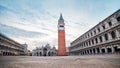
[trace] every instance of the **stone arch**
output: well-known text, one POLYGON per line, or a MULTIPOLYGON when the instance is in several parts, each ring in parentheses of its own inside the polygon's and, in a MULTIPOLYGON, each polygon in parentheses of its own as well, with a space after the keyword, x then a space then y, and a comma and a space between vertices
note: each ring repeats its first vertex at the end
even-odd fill
POLYGON ((92 54, 92 50, 90 48, 90 54, 92 54))
POLYGON ((110 22, 112 21, 108 22, 109 26, 112 26, 112 22, 110 22))
POLYGON ((103 42, 102 36, 99 36, 100 43, 101 42, 103 42))
POLYGON ((48 56, 51 56, 50 50, 48 53, 48 56))
POLYGON ((111 53, 112 51, 112 49, 108 47, 107 49, 108 53, 111 53))
POLYGON ((107 32, 104 36, 106 41, 108 40, 108 35, 107 32))
POLYGON ((47 56, 47 48, 44 48, 43 51, 43 53, 44 51, 43 56, 47 56))
POLYGON ((37 57, 39 53, 37 51, 36 53, 37 57))
POLYGON ((39 52, 39 55, 42 56, 42 52, 39 52))
POLYGON ((114 46, 115 53, 116 52, 120 52, 120 48, 117 47, 119 46, 114 46))
POLYGON ((5 56, 5 54, 7 53, 3 52, 3 56, 5 56))
POLYGON ((103 48, 101 49, 102 53, 105 53, 105 49, 103 48))
POLYGON ((93 50, 93 54, 95 54, 95 47, 93 50))
POLYGON ((98 53, 100 53, 100 49, 98 48, 96 48, 98 53))
POLYGON ((113 39, 116 38, 116 34, 115 31, 112 31, 111 34, 111 36, 113 39))

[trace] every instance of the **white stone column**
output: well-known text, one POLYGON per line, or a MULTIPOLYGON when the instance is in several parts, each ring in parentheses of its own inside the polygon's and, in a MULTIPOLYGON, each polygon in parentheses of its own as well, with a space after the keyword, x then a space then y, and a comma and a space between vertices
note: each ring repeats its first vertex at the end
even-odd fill
POLYGON ((99 45, 100 41, 99 36, 98 38, 97 36, 98 43, 99 45))
POLYGON ((94 54, 93 49, 90 50, 92 50, 92 54, 94 54))
POLYGON ((105 41, 105 37, 103 36, 105 35, 101 36, 103 41, 104 43, 105 41))
POLYGON ((86 54, 86 49, 84 52, 85 56, 86 54))
POLYGON ((115 51, 114 46, 111 46, 112 53, 116 52, 115 51))
POLYGON ((86 51, 86 55, 88 55, 89 54, 87 49, 86 51))
POLYGON ((90 46, 92 46, 92 40, 90 40, 90 46))
POLYGON ((95 52, 97 55, 98 51, 97 53, 97 48, 95 48, 95 52))
POLYGON ((95 41, 95 39, 93 39, 94 45, 96 44, 95 41))
POLYGON ((103 48, 105 49, 105 53, 108 53, 107 47, 103 48))
MULTIPOLYGON (((107 22, 103 22, 105 23, 104 26, 105 24, 105 28, 109 28, 109 24, 107 22)), ((104 29, 103 28, 103 30, 104 30, 104 29)))
POLYGON ((115 30, 116 36, 118 38, 120 38, 120 35, 118 30, 115 30))
POLYGON ((89 43, 89 41, 87 41, 87 45, 88 44, 87 46, 90 46, 89 43))
POLYGON ((102 52, 101 48, 100 47, 99 50, 101 54, 102 52))
POLYGON ((88 50, 89 52, 89 54, 91 54, 90 49, 88 50))
POLYGON ((85 47, 87 47, 86 41, 83 43, 85 43, 85 47))
POLYGON ((86 51, 86 55, 88 55, 87 49, 86 51))
POLYGON ((110 33, 108 33, 108 39, 111 40, 112 40, 112 37, 110 33))

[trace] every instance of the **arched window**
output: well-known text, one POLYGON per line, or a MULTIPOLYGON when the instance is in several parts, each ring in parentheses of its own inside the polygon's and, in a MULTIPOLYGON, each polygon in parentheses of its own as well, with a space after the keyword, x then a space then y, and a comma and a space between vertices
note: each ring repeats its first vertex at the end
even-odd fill
POLYGON ((100 32, 100 28, 98 28, 98 32, 100 32))
POLYGON ((106 34, 104 35, 106 42, 108 39, 108 34, 106 34))
POLYGON ((113 32, 112 30, 111 35, 113 39, 116 38, 116 35, 114 31, 113 32))
POLYGON ((109 26, 112 26, 112 22, 110 22, 112 21, 108 22, 109 26))
POLYGON ((48 52, 48 56, 51 56, 50 52, 48 52))
POLYGON ((103 29, 105 29, 105 25, 102 25, 103 29))
POLYGON ((95 40, 97 44, 98 42, 97 38, 96 37, 95 40))
POLYGON ((84 41, 84 48, 86 46, 84 41))
POLYGON ((88 42, 86 42, 86 46, 88 46, 88 42))
POLYGON ((118 18, 117 16, 117 21, 120 22, 120 15, 118 18))
POLYGON ((89 41, 89 45, 91 45, 90 40, 89 41))
POLYGON ((102 38, 103 37, 99 36, 100 42, 102 42, 102 38))
POLYGON ((94 44, 94 40, 92 40, 92 44, 94 44))
POLYGON ((88 32, 88 36, 89 38, 89 34, 88 32))
POLYGON ((91 31, 91 37, 93 35, 91 31))

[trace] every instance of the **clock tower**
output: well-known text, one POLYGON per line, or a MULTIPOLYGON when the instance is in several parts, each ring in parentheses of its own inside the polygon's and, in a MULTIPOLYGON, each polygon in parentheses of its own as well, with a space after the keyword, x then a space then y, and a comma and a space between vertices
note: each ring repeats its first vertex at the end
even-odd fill
POLYGON ((62 14, 60 14, 60 17, 58 21, 58 56, 66 56, 66 49, 65 36, 65 25, 64 20, 62 16, 62 14))

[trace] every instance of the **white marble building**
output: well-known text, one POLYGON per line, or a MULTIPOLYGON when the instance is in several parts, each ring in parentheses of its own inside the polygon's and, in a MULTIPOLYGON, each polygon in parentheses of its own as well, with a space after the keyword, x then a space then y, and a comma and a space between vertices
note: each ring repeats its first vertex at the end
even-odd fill
POLYGON ((114 13, 102 21, 98 23, 98 24, 82 35, 72 42, 71 41, 71 46, 69 48, 70 55, 82 55, 95 54, 99 54, 114 53, 120 53, 120 9, 118 10, 114 13))
POLYGON ((55 47, 51 48, 49 44, 47 44, 43 47, 42 45, 42 47, 38 47, 32 51, 32 56, 57 56, 57 51, 55 47))

